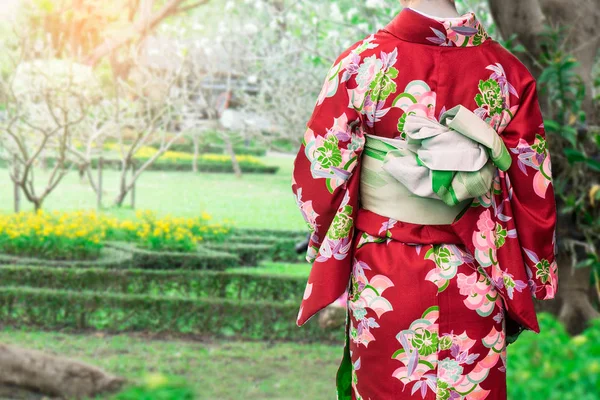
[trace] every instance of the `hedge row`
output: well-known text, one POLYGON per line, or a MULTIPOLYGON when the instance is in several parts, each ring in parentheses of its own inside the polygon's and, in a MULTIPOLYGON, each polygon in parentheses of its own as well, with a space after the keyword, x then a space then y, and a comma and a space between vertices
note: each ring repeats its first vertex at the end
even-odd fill
MULTIPOLYGON (((178 161, 157 159, 152 165, 147 168, 147 170, 164 171, 192 171, 192 160, 182 160, 178 161)), ((219 163, 212 161, 198 160, 197 167, 199 172, 230 173, 234 172, 231 162, 219 163)), ((279 170, 279 166, 273 166, 240 162, 240 167, 243 173, 255 173, 274 174, 279 170)), ((103 166, 106 168, 121 169, 121 160, 115 159, 103 159, 103 166)), ((0 168, 7 168, 8 162, 4 159, 0 157, 0 168)), ((98 164, 98 159, 92 159, 91 164, 92 168, 97 168, 98 164)), ((135 161, 141 164, 148 160, 138 157, 135 161)), ((49 158, 47 163, 51 166, 55 160, 49 158)))
MULTIPOLYGON (((192 171, 192 160, 162 160, 159 158, 146 170, 165 171, 192 171)), ((198 160, 197 167, 199 172, 234 173, 232 162, 220 162, 204 160, 198 160)), ((273 174, 277 172, 280 167, 257 164, 240 162, 239 164, 243 173, 260 173, 273 174)), ((117 169, 121 168, 121 161, 117 159, 103 159, 103 166, 107 168, 113 168, 117 169)), ((136 158, 136 163, 143 164, 148 159, 140 158, 136 158)), ((97 168, 98 163, 98 159, 93 159, 91 164, 93 168, 97 168)))
POLYGON ((100 257, 95 260, 70 260, 66 261, 41 259, 29 257, 23 257, 4 254, 0 253, 0 265, 5 264, 38 265, 41 266, 47 266, 65 268, 110 268, 114 269, 127 268, 131 266, 133 259, 132 253, 126 249, 110 247, 106 246, 100 250, 100 257))
POLYGON ((266 229, 244 228, 235 228, 234 233, 238 236, 252 236, 271 237, 275 237, 298 238, 303 239, 307 237, 308 231, 294 230, 288 230, 266 229))
POLYGON ((298 243, 304 240, 304 237, 295 238, 262 236, 240 235, 236 235, 228 239, 228 243, 247 244, 262 244, 269 246, 268 256, 273 261, 296 262, 303 260, 303 255, 297 253, 295 248, 298 243))
POLYGON ((344 330, 329 331, 321 329, 313 319, 300 330, 295 323, 298 311, 298 305, 294 303, 243 301, 224 299, 191 299, 143 295, 130 295, 96 292, 83 292, 15 287, 0 288, 0 318, 4 323, 19 326, 33 326, 45 329, 96 329, 112 332, 141 331, 162 332, 177 332, 189 334, 205 334, 264 340, 280 339, 291 340, 324 340, 341 342, 344 330))
MULTIPOLYGON (((263 147, 249 146, 251 147, 241 146, 234 146, 233 150, 236 155, 251 155, 261 157, 265 156, 267 152, 267 148, 263 147)), ((223 144, 207 143, 199 146, 199 152, 203 154, 210 153, 224 154, 226 152, 226 148, 223 144)), ((194 154, 194 146, 192 142, 186 142, 184 143, 173 143, 168 149, 172 151, 184 152, 194 154)), ((154 143, 149 146, 159 149, 160 147, 160 143, 154 143)))
POLYGON ((269 257, 272 251, 272 246, 267 244, 266 244, 229 243, 204 243, 201 247, 217 252, 221 252, 235 254, 239 259, 240 264, 244 266, 256 266, 260 261, 269 257))
POLYGON ((237 272, 209 271, 188 271, 128 269, 114 270, 99 268, 77 269, 59 269, 51 267, 19 266, 0 266, 0 285, 5 286, 22 286, 52 289, 64 289, 131 294, 149 294, 172 297, 203 298, 227 298, 241 300, 263 300, 299 303, 305 289, 306 278, 302 277, 275 275, 260 275, 237 272))
POLYGON ((199 246, 197 252, 191 253, 160 251, 151 251, 136 247, 133 243, 109 241, 106 246, 109 247, 132 253, 131 265, 133 268, 166 270, 169 269, 189 269, 196 270, 200 269, 223 270, 230 267, 239 265, 241 259, 234 254, 199 246))

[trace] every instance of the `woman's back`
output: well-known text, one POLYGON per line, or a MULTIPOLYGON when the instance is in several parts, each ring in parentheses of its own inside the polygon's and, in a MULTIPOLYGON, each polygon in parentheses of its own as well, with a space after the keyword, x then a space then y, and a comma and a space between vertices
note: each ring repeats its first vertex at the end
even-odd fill
POLYGON ((505 399, 504 359, 507 334, 512 342, 522 329, 539 330, 531 298, 553 298, 557 287, 554 237, 556 216, 550 165, 534 79, 515 57, 490 38, 472 13, 458 18, 433 19, 406 8, 381 30, 350 47, 337 58, 324 83, 295 162, 293 188, 299 206, 312 233, 307 258, 313 265, 298 318, 299 326, 348 289, 347 353, 337 378, 352 374, 352 380, 338 380, 339 398, 401 399, 418 390, 434 399, 436 394, 458 399, 470 392, 473 398, 505 399), (465 152, 464 142, 450 138, 473 140, 473 153, 465 152), (481 143, 486 158, 470 157, 481 143), (477 159, 486 165, 489 175, 480 166, 469 168, 477 159), (482 192, 469 197, 474 181, 482 192), (443 208, 453 206, 458 212, 449 215, 443 208), (411 197, 412 201, 400 201, 399 196, 411 197))

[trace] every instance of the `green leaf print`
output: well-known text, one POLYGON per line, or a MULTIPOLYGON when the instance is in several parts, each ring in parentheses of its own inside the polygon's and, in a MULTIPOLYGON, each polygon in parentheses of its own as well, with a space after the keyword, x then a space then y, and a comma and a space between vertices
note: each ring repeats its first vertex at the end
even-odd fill
POLYGON ((439 380, 438 379, 437 386, 436 400, 446 400, 450 398, 450 389, 449 384, 443 381, 439 380))
POLYGON ((329 136, 324 142, 322 146, 318 147, 315 151, 317 155, 317 160, 323 168, 328 168, 334 166, 338 166, 342 161, 342 155, 340 150, 338 146, 338 140, 336 136, 329 136))
POLYGON ((488 36, 485 30, 484 29, 482 24, 478 24, 477 28, 478 32, 474 35, 473 40, 473 45, 476 46, 480 45, 488 36))
POLYGON ((439 344, 440 350, 447 350, 451 348, 453 341, 452 342, 452 337, 448 335, 449 336, 443 336, 443 337, 439 339, 439 344))
POLYGON ((534 151, 539 154, 544 154, 546 151, 547 146, 546 141, 541 135, 537 134, 536 133, 536 137, 537 141, 531 146, 534 151))
POLYGON ((536 277, 541 279, 541 283, 545 284, 549 281, 550 275, 550 264, 548 260, 544 259, 541 259, 535 266, 536 270, 537 269, 536 273, 536 277))
POLYGON ((412 344, 418 351, 419 355, 426 356, 432 354, 438 350, 438 346, 439 340, 437 332, 433 332, 426 330, 422 330, 421 333, 416 333, 414 337, 411 340, 412 344))
POLYGON ((377 74, 369 86, 371 90, 371 98, 375 101, 379 101, 387 99, 392 93, 396 92, 397 86, 393 79, 398 76, 398 71, 395 67, 391 67, 386 71, 381 71, 377 73, 377 74))
POLYGON ((497 81, 492 79, 488 79, 487 81, 480 80, 479 89, 481 93, 476 95, 475 100, 479 107, 488 106, 490 116, 502 113, 503 109, 503 98, 501 93, 501 89, 497 81))
POLYGON ((451 253, 449 249, 445 247, 437 246, 435 246, 436 250, 436 264, 441 267, 441 266, 450 262, 451 253))
POLYGON ((507 230, 502 227, 503 226, 498 223, 497 222, 495 231, 496 235, 495 240, 495 245, 497 249, 498 249, 503 246, 506 242, 507 232, 507 230))
POLYGON ((327 236, 331 239, 335 240, 338 239, 342 239, 348 237, 353 225, 353 220, 351 214, 353 210, 353 206, 346 205, 343 209, 336 214, 328 231, 327 236))

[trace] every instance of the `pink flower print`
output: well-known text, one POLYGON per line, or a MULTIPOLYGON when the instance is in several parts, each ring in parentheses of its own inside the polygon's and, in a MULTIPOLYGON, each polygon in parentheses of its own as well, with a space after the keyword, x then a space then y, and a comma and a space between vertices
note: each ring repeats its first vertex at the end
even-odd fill
POLYGON ((337 91, 339 84, 339 78, 340 64, 338 64, 333 66, 330 70, 324 83, 319 94, 316 105, 322 104, 326 98, 334 96, 337 91))
POLYGON ((495 229, 495 223, 491 218, 491 214, 490 210, 487 210, 481 214, 479 219, 477 223, 477 226, 480 231, 491 231, 495 229))
POLYGON ((466 275, 460 272, 457 276, 457 283, 461 295, 466 296, 463 302, 468 309, 476 311, 480 316, 489 316, 494 310, 495 306, 495 302, 498 297, 497 291, 495 289, 485 276, 484 276, 475 272, 472 275, 466 275))
POLYGON ((377 74, 381 71, 383 67, 383 62, 375 56, 377 55, 373 55, 364 59, 362 64, 359 66, 356 79, 360 91, 366 92, 369 86, 377 74))

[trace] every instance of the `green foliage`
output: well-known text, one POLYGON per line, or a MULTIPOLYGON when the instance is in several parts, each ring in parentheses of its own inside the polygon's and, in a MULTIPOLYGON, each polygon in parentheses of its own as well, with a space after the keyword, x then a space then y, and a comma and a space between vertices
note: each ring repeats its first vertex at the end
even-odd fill
POLYGON ((43 258, 53 260, 90 260, 97 259, 103 246, 102 241, 104 233, 95 213, 86 212, 64 213, 58 212, 48 213, 41 210, 35 212, 23 212, 6 215, 0 215, 0 252, 11 255, 28 257, 43 258))
MULTIPOLYGON (((572 238, 593 244, 600 234, 600 214, 596 195, 599 189, 591 177, 597 176, 600 171, 600 133, 587 125, 585 112, 582 108, 586 89, 581 77, 577 73, 578 62, 570 54, 570 49, 567 43, 567 37, 570 31, 566 27, 561 29, 548 29, 543 37, 545 51, 541 57, 540 63, 544 69, 538 80, 543 93, 547 95, 550 112, 546 115, 545 126, 547 132, 552 135, 553 153, 552 166, 555 191, 564 206, 559 212, 573 215, 577 232, 572 234, 572 238)), ((586 260, 579 260, 578 266, 593 266, 592 273, 596 284, 600 285, 598 278, 599 268, 597 258, 590 247, 585 250, 589 253, 586 260)))
POLYGON ((206 243, 204 247, 211 250, 222 252, 226 252, 237 255, 239 258, 241 265, 250 266, 258 265, 258 262, 268 257, 271 251, 272 246, 268 244, 259 244, 235 243, 206 243))
POLYGON ((510 346, 509 350, 507 371, 509 384, 509 398, 523 400, 592 400, 597 399, 600 392, 600 320, 592 321, 592 325, 582 334, 571 338, 565 331, 564 326, 551 315, 544 313, 539 315, 541 333, 537 335, 531 332, 524 332, 518 341, 510 346))
POLYGON ((31 265, 48 266, 56 268, 67 268, 71 269, 88 268, 127 268, 131 266, 133 257, 131 252, 116 248, 104 247, 99 251, 99 257, 93 260, 50 260, 43 258, 37 258, 4 254, 0 254, 0 264, 8 264, 31 265))
POLYGON ((512 34, 511 36, 506 39, 498 41, 504 46, 504 47, 512 53, 516 55, 520 54, 521 53, 526 53, 526 49, 525 48, 522 44, 518 42, 518 35, 516 34, 512 34))
POLYGON ((324 331, 314 320, 299 329, 296 324, 298 306, 297 302, 245 301, 218 298, 203 298, 195 299, 146 295, 120 294, 100 292, 57 290, 17 287, 0 287, 0 319, 6 324, 18 327, 32 326, 52 330, 64 329, 77 330, 96 329, 112 332, 128 332, 135 331, 180 333, 198 335, 213 335, 229 337, 268 340, 300 340, 341 341, 344 330, 324 331))
POLYGON ((272 229, 254 228, 236 228, 234 231, 235 234, 241 236, 251 236, 274 237, 286 237, 301 238, 305 238, 307 234, 307 231, 295 230, 272 229))
POLYGON ((305 270, 301 268, 302 275, 293 276, 270 272, 259 274, 249 272, 204 270, 200 271, 182 270, 146 270, 138 269, 76 268, 64 269, 51 267, 18 265, 20 266, 0 266, 0 285, 5 286, 59 289, 142 295, 146 294, 167 297, 176 297, 193 299, 206 298, 218 298, 238 300, 253 300, 297 303, 302 296, 306 282, 305 270))
POLYGON ((112 400, 194 400, 198 397, 195 392, 185 380, 177 377, 169 377, 159 374, 150 374, 145 377, 144 382, 138 385, 129 388, 113 397, 112 400))
MULTIPOLYGON (((188 159, 176 160, 172 159, 166 160, 158 159, 146 169, 149 171, 192 171, 192 160, 188 159)), ((200 158, 197 163, 198 172, 232 173, 234 170, 230 160, 215 160, 200 158)), ((259 173, 274 174, 280 169, 276 166, 271 166, 238 160, 241 169, 243 173, 259 173)), ((103 159, 103 167, 120 170, 122 161, 118 159, 103 159)), ((96 158, 91 160, 91 167, 95 169, 98 167, 98 159, 96 158)), ((0 168, 7 168, 8 164, 6 160, 0 158, 0 168)), ((140 157, 135 160, 141 165, 149 159, 140 157)), ((55 161, 52 157, 46 159, 49 166, 52 167, 55 161)), ((67 168, 72 166, 68 160, 65 164, 67 168)))
POLYGON ((229 249, 221 247, 224 251, 220 251, 202 246, 198 246, 196 252, 153 251, 140 248, 134 244, 123 242, 112 242, 107 242, 107 246, 131 253, 132 257, 131 264, 133 268, 150 269, 190 269, 194 270, 203 269, 223 270, 239 264, 239 257, 231 253, 229 249))
POLYGON ((298 242, 302 242, 306 237, 289 237, 249 235, 243 236, 234 236, 229 239, 227 243, 259 244, 269 245, 268 257, 273 261, 296 262, 303 260, 304 255, 296 252, 295 247, 298 242))

